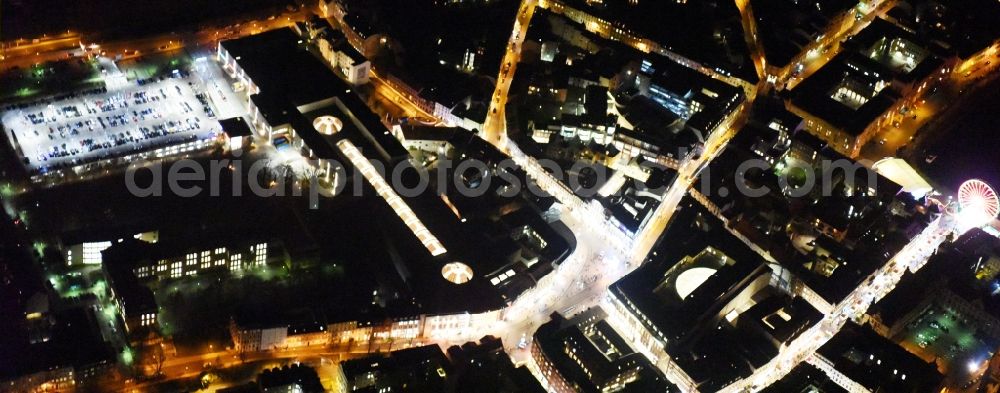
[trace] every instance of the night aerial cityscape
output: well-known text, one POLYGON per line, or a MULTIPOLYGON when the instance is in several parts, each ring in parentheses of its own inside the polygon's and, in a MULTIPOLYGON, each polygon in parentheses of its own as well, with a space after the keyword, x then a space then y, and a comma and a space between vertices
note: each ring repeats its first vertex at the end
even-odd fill
POLYGON ((1000 393, 1000 142, 1000 0, 1 0, 0 20, 0 392, 673 393, 1000 393))

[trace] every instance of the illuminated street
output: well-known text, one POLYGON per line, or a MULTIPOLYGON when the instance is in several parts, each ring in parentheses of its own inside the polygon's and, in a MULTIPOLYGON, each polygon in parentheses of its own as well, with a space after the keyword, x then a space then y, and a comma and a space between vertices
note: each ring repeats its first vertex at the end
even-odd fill
POLYGON ((507 104, 507 94, 515 74, 529 25, 537 4, 537 0, 522 0, 517 13, 510 39, 503 57, 500 74, 497 80, 497 85, 488 108, 487 117, 483 127, 484 139, 497 146, 503 147, 507 142, 505 119, 505 108, 507 104))
POLYGON ((910 0, 880 0, 838 4, 735 2, 706 4, 555 0, 457 1, 399 4, 389 0, 337 0, 249 5, 240 12, 220 10, 168 29, 134 31, 70 26, 4 41, 0 69, 5 75, 0 193, 6 215, 0 228, 0 293, 5 299, 0 360, 37 353, 22 362, 0 361, 0 386, 18 392, 107 391, 279 391, 550 392, 659 391, 744 393, 762 391, 973 392, 1000 380, 1000 356, 989 345, 1000 338, 1000 209, 996 167, 979 145, 957 148, 947 157, 933 148, 958 124, 996 124, 978 100, 996 86, 1000 62, 1000 5, 981 0, 952 5, 910 0), (976 154, 980 169, 954 159, 976 154))

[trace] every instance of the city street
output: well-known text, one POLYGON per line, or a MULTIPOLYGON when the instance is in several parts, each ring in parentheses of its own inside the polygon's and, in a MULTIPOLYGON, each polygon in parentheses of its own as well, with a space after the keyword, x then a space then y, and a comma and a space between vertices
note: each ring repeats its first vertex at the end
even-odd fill
POLYGON ((38 54, 59 50, 70 50, 79 48, 79 35, 70 31, 66 31, 65 33, 53 36, 44 36, 36 39, 28 40, 21 38, 0 44, 2 51, 0 55, 0 60, 6 60, 9 58, 15 58, 27 56, 34 56, 38 54))
POLYGON ((955 71, 945 76, 941 82, 927 87, 922 95, 916 98, 912 107, 906 114, 895 113, 895 120, 887 124, 873 136, 871 140, 861 150, 860 158, 867 160, 866 165, 887 157, 898 157, 900 149, 910 145, 924 126, 934 120, 939 122, 947 120, 948 108, 960 102, 965 102, 964 98, 971 95, 963 93, 973 88, 985 79, 995 77, 995 71, 1000 64, 1000 52, 995 45, 981 57, 971 59, 966 63, 959 65, 955 71))
MULTIPOLYGON (((502 320, 467 329, 463 334, 433 341, 445 348, 489 335, 500 337, 514 363, 525 364, 544 382, 530 353, 532 334, 556 312, 568 317, 596 306, 608 307, 608 287, 645 262, 699 175, 748 121, 756 97, 774 86, 789 89, 816 71, 840 52, 839 41, 862 30, 896 1, 875 1, 874 10, 830 29, 825 37, 803 49, 801 69, 791 66, 778 75, 770 75, 749 0, 736 0, 755 68, 761 80, 755 87, 703 68, 697 70, 746 89, 746 100, 730 113, 696 150, 679 161, 676 177, 652 215, 632 238, 610 223, 601 204, 583 200, 507 138, 505 116, 508 94, 537 0, 521 0, 483 126, 482 138, 511 156, 535 183, 559 202, 552 209, 576 237, 576 248, 561 264, 501 311, 502 320)), ((172 144, 193 138, 206 139, 221 131, 217 119, 247 115, 246 101, 232 91, 232 82, 210 57, 217 42, 290 25, 309 16, 304 9, 260 20, 207 29, 184 36, 170 34, 120 42, 92 44, 73 32, 33 42, 17 41, 5 46, 2 70, 77 56, 98 54, 112 58, 136 58, 153 53, 184 49, 196 54, 193 75, 173 77, 115 91, 70 98, 5 112, 2 121, 31 171, 40 171, 172 144)), ((814 353, 851 320, 859 320, 871 306, 893 290, 906 271, 916 272, 948 237, 958 231, 952 216, 945 214, 929 225, 852 292, 818 322, 778 351, 778 355, 751 375, 720 390, 729 393, 758 391, 783 377, 802 361, 815 361, 814 353)), ((213 348, 202 354, 169 357, 162 363, 162 378, 126 386, 139 391, 168 381, 197 377, 207 370, 233 368, 259 362, 276 365, 300 361, 330 368, 324 370, 323 381, 332 381, 332 364, 383 350, 387 351, 427 342, 393 343, 389 341, 341 346, 327 346, 241 354, 213 348)), ((919 130, 972 85, 996 69, 1000 55, 995 51, 962 66, 937 86, 929 87, 907 112, 885 126, 862 151, 862 157, 872 162, 894 155, 913 140, 919 130)), ((422 124, 439 125, 444 123, 421 105, 419 97, 411 97, 372 69, 371 85, 363 88, 370 104, 383 120, 409 117, 422 124)), ((665 353, 648 354, 668 379, 686 392, 697 392, 695 384, 665 353)), ((364 155, 346 138, 340 148, 365 173, 375 171, 360 164, 364 155)), ((416 233, 430 233, 408 207, 396 211, 416 233)), ((423 243, 434 256, 445 252, 436 238, 423 243)), ((668 51, 666 56, 690 68, 694 63, 668 51)), ((381 178, 371 180, 377 191, 391 189, 381 178)), ((395 194, 384 193, 386 200, 399 199, 395 194)))
POLYGON ((507 139, 505 119, 505 107, 507 103, 507 95, 520 58, 520 52, 538 0, 522 0, 517 16, 514 22, 512 34, 502 61, 496 87, 489 106, 483 132, 484 139, 493 144, 503 151, 507 139))
POLYGON ((404 117, 416 117, 430 119, 440 122, 440 119, 436 119, 432 113, 428 113, 422 109, 410 98, 403 93, 395 89, 384 79, 378 76, 376 71, 372 70, 370 81, 373 87, 373 98, 385 108, 391 108, 388 113, 397 118, 404 117))
POLYGON ((291 25, 298 21, 304 21, 308 15, 308 10, 301 9, 294 12, 286 12, 267 19, 250 21, 243 23, 233 23, 226 26, 200 29, 195 33, 188 35, 182 35, 170 33, 149 37, 145 37, 120 41, 96 42, 75 33, 69 33, 64 37, 41 40, 37 43, 23 43, 19 46, 5 47, 0 69, 2 71, 15 67, 25 68, 36 64, 87 55, 101 55, 113 58, 120 56, 121 60, 157 53, 167 52, 183 48, 201 47, 214 50, 216 44, 222 40, 240 37, 291 25), (81 46, 87 49, 86 55, 81 46))
MULTIPOLYGON (((550 312, 559 312, 571 315, 600 301, 608 286, 643 261, 669 222, 677 206, 702 168, 716 156, 747 120, 752 102, 759 90, 766 87, 767 76, 748 95, 748 101, 708 138, 701 153, 687 157, 681 162, 678 177, 655 212, 653 217, 637 236, 628 257, 613 249, 591 250, 581 247, 555 272, 541 281, 538 286, 521 297, 507 311, 506 320, 514 324, 499 327, 511 353, 517 361, 525 361, 529 358, 524 348, 511 348, 509 343, 530 339, 531 332, 547 320, 550 312), (592 272, 599 274, 595 281, 601 283, 584 290, 573 287, 592 272)), ((875 302, 893 289, 906 269, 916 271, 947 237, 953 228, 939 221, 915 239, 822 320, 780 352, 778 356, 752 376, 725 388, 726 392, 756 391, 781 378, 800 362, 808 358, 850 319, 860 317, 875 302)), ((853 34, 862 29, 893 1, 878 3, 879 10, 870 13, 825 42, 806 54, 809 61, 798 75, 803 78, 816 71, 839 51, 838 39, 833 38, 853 34)), ((497 144, 502 137, 502 105, 491 111, 488 116, 488 139, 497 144)), ((685 374, 679 370, 673 370, 671 361, 659 365, 673 382, 690 390, 695 388, 679 377, 685 374)), ((573 223, 570 227, 579 240, 594 236, 594 227, 573 223)), ((499 83, 491 105, 506 104, 506 85, 499 83)), ((534 179, 545 178, 548 174, 530 165, 522 165, 534 179)), ((931 109, 922 106, 915 110, 915 123, 929 116, 931 109)), ((776 85, 791 87, 800 79, 789 81, 773 77, 776 85)), ((761 50, 753 53, 759 70, 764 70, 761 50)), ((510 50, 504 60, 504 69, 509 57, 515 57, 516 51, 510 50)), ((586 209, 570 209, 573 213, 590 214, 586 209)), ((909 136, 897 136, 894 141, 909 140, 909 136)), ((564 191, 555 187, 553 195, 559 196, 564 191)), ((916 124, 904 123, 903 128, 916 128, 916 124)), ((580 240, 580 245, 602 244, 580 240)), ((747 36, 757 42, 756 33, 747 36)), ((564 195, 561 201, 573 198, 564 195)), ((590 221, 603 219, 591 216, 590 221)), ((740 7, 742 12, 750 7, 740 7)), ((758 43, 751 47, 761 48, 758 43)), ((577 219, 572 213, 567 216, 577 219)), ((537 367, 530 367, 537 373, 537 367)), ((516 61, 510 67, 516 67, 516 61)))
POLYGON ((757 391, 782 378, 797 365, 808 358, 839 331, 844 324, 851 320, 860 318, 872 304, 881 299, 893 289, 906 271, 916 272, 948 237, 955 229, 955 223, 951 216, 943 216, 931 224, 869 278, 838 305, 834 311, 828 314, 818 323, 794 340, 766 365, 756 370, 753 375, 726 387, 720 393, 734 393, 748 391, 757 391))
MULTIPOLYGON (((275 368, 294 363, 304 363, 315 367, 324 386, 336 390, 341 382, 336 374, 335 366, 341 361, 360 358, 370 355, 372 353, 355 349, 348 351, 342 348, 331 347, 327 348, 311 348, 295 350, 260 352, 247 354, 242 358, 230 351, 221 351, 165 360, 161 371, 163 376, 147 381, 125 383, 123 391, 145 390, 173 381, 194 378, 207 372, 244 367, 252 367, 257 370, 252 375, 265 369, 275 368)), ((228 381, 224 385, 230 386, 251 381, 228 381)), ((225 386, 214 386, 211 388, 220 388, 225 386)))

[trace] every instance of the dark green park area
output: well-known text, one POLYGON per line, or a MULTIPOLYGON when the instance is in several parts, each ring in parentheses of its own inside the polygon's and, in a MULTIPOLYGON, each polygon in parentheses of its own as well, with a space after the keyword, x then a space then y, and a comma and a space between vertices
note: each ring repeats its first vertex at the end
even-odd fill
POLYGON ((209 345, 218 345, 224 347, 231 345, 228 328, 231 318, 238 315, 259 318, 260 322, 293 320, 305 316, 327 315, 356 310, 364 303, 370 303, 370 298, 363 299, 365 293, 370 294, 371 288, 358 288, 358 283, 365 280, 353 280, 345 274, 343 268, 333 262, 305 267, 291 268, 282 267, 250 270, 241 275, 230 275, 222 273, 192 278, 162 281, 152 286, 161 309, 160 326, 164 336, 172 337, 179 353, 202 350, 209 345))
POLYGON ((61 61, 38 64, 28 68, 11 68, 0 73, 0 102, 19 102, 52 95, 104 86, 99 73, 99 68, 96 63, 85 59, 71 59, 61 61))

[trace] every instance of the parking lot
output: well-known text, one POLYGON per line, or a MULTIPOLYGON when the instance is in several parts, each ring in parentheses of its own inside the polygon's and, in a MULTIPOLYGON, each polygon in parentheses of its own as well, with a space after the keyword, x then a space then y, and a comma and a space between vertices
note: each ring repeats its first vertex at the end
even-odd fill
POLYGON ((31 174, 40 174, 106 159, 119 157, 181 143, 216 137, 222 131, 208 97, 198 77, 176 74, 175 76, 131 84, 125 88, 111 92, 101 89, 66 95, 29 104, 3 106, 2 122, 8 137, 17 151, 22 162, 31 174))
POLYGON ((948 308, 935 306, 925 311, 914 321, 909 324, 903 334, 904 346, 908 346, 911 351, 927 360, 936 359, 951 367, 958 367, 958 370, 964 370, 968 361, 982 361, 987 353, 996 346, 987 343, 988 339, 981 337, 975 325, 966 320, 964 316, 948 308))

